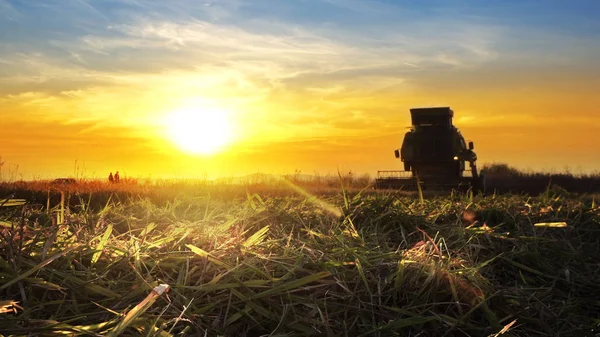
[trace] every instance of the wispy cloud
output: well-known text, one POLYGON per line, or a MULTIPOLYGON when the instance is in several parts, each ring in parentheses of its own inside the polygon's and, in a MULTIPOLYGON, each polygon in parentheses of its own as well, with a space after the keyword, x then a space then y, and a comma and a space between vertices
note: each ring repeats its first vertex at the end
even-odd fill
POLYGON ((111 21, 106 16, 95 7, 91 5, 88 1, 84 0, 74 0, 74 1, 82 6, 89 11, 90 11, 95 15, 101 18, 105 21, 107 22, 111 21))

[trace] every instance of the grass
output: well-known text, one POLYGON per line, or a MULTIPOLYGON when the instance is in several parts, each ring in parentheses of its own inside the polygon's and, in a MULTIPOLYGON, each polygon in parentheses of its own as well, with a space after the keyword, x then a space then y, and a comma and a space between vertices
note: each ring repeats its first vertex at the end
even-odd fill
POLYGON ((58 335, 119 336, 592 336, 599 333, 600 298, 600 208, 595 197, 575 196, 553 189, 538 196, 516 195, 471 196, 458 194, 422 198, 394 193, 376 193, 353 188, 293 188, 288 184, 270 186, 189 184, 174 186, 83 185, 67 188, 63 223, 56 222, 60 196, 48 190, 49 185, 20 183, 0 185, 1 197, 12 196, 0 206, 0 333, 4 336, 54 336, 58 335))

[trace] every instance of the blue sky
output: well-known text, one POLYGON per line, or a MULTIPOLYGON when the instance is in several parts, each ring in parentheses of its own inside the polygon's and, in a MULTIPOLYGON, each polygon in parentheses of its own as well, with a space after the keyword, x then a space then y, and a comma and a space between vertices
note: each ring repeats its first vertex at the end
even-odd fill
POLYGON ((75 36, 91 32, 105 30, 107 24, 123 23, 135 17, 145 17, 159 19, 175 19, 184 21, 194 19, 235 24, 242 24, 256 20, 271 20, 300 25, 312 25, 333 24, 342 29, 356 30, 363 26, 381 26, 434 19, 442 21, 453 20, 469 21, 495 25, 508 25, 520 29, 533 28, 546 31, 574 35, 594 35, 599 33, 599 25, 595 19, 600 11, 600 2, 593 0, 575 0, 571 1, 555 0, 520 1, 512 0, 466 1, 448 0, 401 1, 383 0, 308 0, 286 1, 277 0, 235 1, 228 0, 214 1, 156 1, 134 0, 117 1, 103 0, 27 1, 19 0, 1 0, 0 5, 2 12, 2 27, 7 39, 22 38, 36 39, 31 33, 40 36, 55 36, 59 34, 75 36), (7 32, 26 33, 12 37, 7 32))

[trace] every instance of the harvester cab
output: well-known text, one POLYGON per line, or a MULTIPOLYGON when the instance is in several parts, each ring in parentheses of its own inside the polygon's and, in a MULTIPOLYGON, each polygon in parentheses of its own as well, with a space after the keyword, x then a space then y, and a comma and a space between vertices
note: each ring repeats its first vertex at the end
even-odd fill
POLYGON ((474 148, 473 142, 466 143, 464 138, 460 132, 452 123, 454 112, 448 107, 434 107, 430 108, 418 108, 410 109, 412 125, 409 131, 405 134, 401 148, 394 151, 395 157, 402 160, 404 171, 378 171, 378 176, 376 180, 376 188, 401 188, 409 190, 415 189, 419 185, 424 189, 440 190, 473 188, 479 190, 482 186, 476 165, 477 156, 473 150, 474 148), (469 164, 468 170, 465 163, 469 164))

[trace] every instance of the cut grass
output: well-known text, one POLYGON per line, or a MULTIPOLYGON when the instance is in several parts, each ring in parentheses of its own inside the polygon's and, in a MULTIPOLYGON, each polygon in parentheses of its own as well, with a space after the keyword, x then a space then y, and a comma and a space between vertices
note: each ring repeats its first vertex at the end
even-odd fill
POLYGON ((5 336, 49 335, 192 336, 286 336, 395 336, 449 336, 591 336, 600 315, 599 250, 600 210, 595 201, 547 194, 534 198, 526 196, 492 196, 484 198, 454 194, 449 197, 417 198, 391 194, 373 194, 343 189, 336 194, 307 193, 301 196, 254 192, 234 195, 201 192, 171 199, 136 196, 94 200, 94 195, 81 195, 81 205, 70 205, 63 224, 53 225, 42 206, 12 204, 1 209, 0 294, 5 311, 0 318, 0 332, 5 336), (482 212, 484 225, 464 226, 459 217, 466 208, 482 212), (540 223, 564 223, 568 226, 535 226, 540 223), (157 294, 161 284, 170 291, 157 294), (89 207, 91 203, 104 204, 102 208, 89 207))

